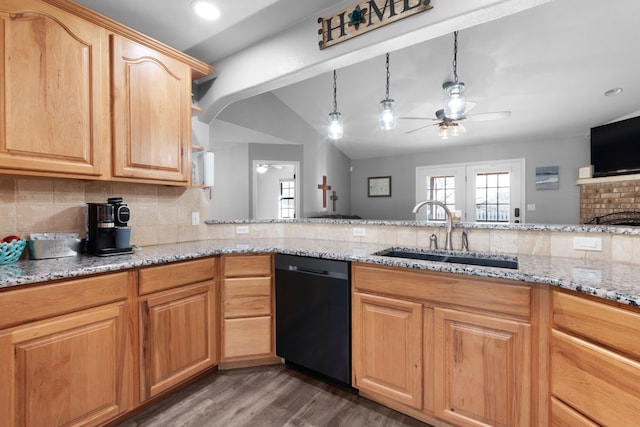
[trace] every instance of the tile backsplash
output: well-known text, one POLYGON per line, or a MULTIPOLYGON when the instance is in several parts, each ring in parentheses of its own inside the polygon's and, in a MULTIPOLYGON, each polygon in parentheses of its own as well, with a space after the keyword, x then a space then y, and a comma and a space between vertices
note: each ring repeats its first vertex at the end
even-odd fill
POLYGON ((143 184, 53 179, 0 177, 0 203, 2 207, 2 221, 0 221, 0 237, 13 234, 28 238, 30 233, 41 232, 76 232, 85 237, 85 203, 105 203, 109 197, 121 196, 131 209, 132 245, 150 245, 207 239, 205 220, 208 214, 208 191, 199 189, 143 184), (198 226, 191 226, 191 212, 199 212, 201 220, 198 226))

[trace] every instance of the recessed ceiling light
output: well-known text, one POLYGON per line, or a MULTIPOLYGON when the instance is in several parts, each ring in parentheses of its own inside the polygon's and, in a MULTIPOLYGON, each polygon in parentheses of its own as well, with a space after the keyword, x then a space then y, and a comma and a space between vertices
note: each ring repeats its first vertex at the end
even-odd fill
POLYGON ((622 93, 623 91, 623 89, 618 87, 619 88, 613 88, 608 90, 603 94, 606 96, 616 96, 622 93))
POLYGON ((208 1, 204 0, 194 0, 191 4, 192 9, 196 12, 196 14, 204 19, 211 20, 217 20, 220 16, 220 12, 218 8, 214 5, 208 1))

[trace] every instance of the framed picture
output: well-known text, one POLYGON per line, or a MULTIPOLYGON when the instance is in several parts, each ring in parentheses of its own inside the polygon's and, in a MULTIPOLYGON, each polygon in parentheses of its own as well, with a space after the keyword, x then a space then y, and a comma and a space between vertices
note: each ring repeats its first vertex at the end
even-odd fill
POLYGON ((536 186, 536 190, 557 190, 559 187, 559 166, 547 166, 545 167, 536 167, 536 178, 535 182, 536 186))
POLYGON ((391 197, 391 176, 386 176, 382 177, 368 177, 368 197, 391 197))

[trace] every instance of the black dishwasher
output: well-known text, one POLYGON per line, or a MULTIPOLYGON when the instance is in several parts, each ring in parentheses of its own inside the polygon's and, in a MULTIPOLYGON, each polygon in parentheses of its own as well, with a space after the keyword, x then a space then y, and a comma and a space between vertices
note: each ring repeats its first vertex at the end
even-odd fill
POLYGON ((287 364, 320 374, 329 381, 350 387, 351 381, 351 301, 349 273, 350 262, 277 254, 275 258, 276 276, 276 354, 284 359, 287 364))

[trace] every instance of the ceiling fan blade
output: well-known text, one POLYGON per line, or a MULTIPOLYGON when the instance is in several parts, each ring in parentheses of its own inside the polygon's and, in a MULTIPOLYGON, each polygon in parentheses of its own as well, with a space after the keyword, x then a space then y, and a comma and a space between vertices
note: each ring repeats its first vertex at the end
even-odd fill
POLYGON ((410 120, 430 120, 434 121, 439 119, 427 117, 399 117, 399 119, 410 120))
POLYGON ((493 112, 473 114, 464 117, 459 120, 476 121, 484 121, 501 119, 509 117, 511 115, 511 111, 501 111, 497 112, 493 112))
POLYGON ((464 115, 465 115, 474 108, 477 104, 476 102, 470 101, 467 100, 466 103, 465 110, 463 114, 464 115))
POLYGON ((412 130, 406 131, 405 134, 410 134, 426 128, 429 127, 437 125, 437 123, 433 123, 435 124, 430 124, 422 126, 412 130))

